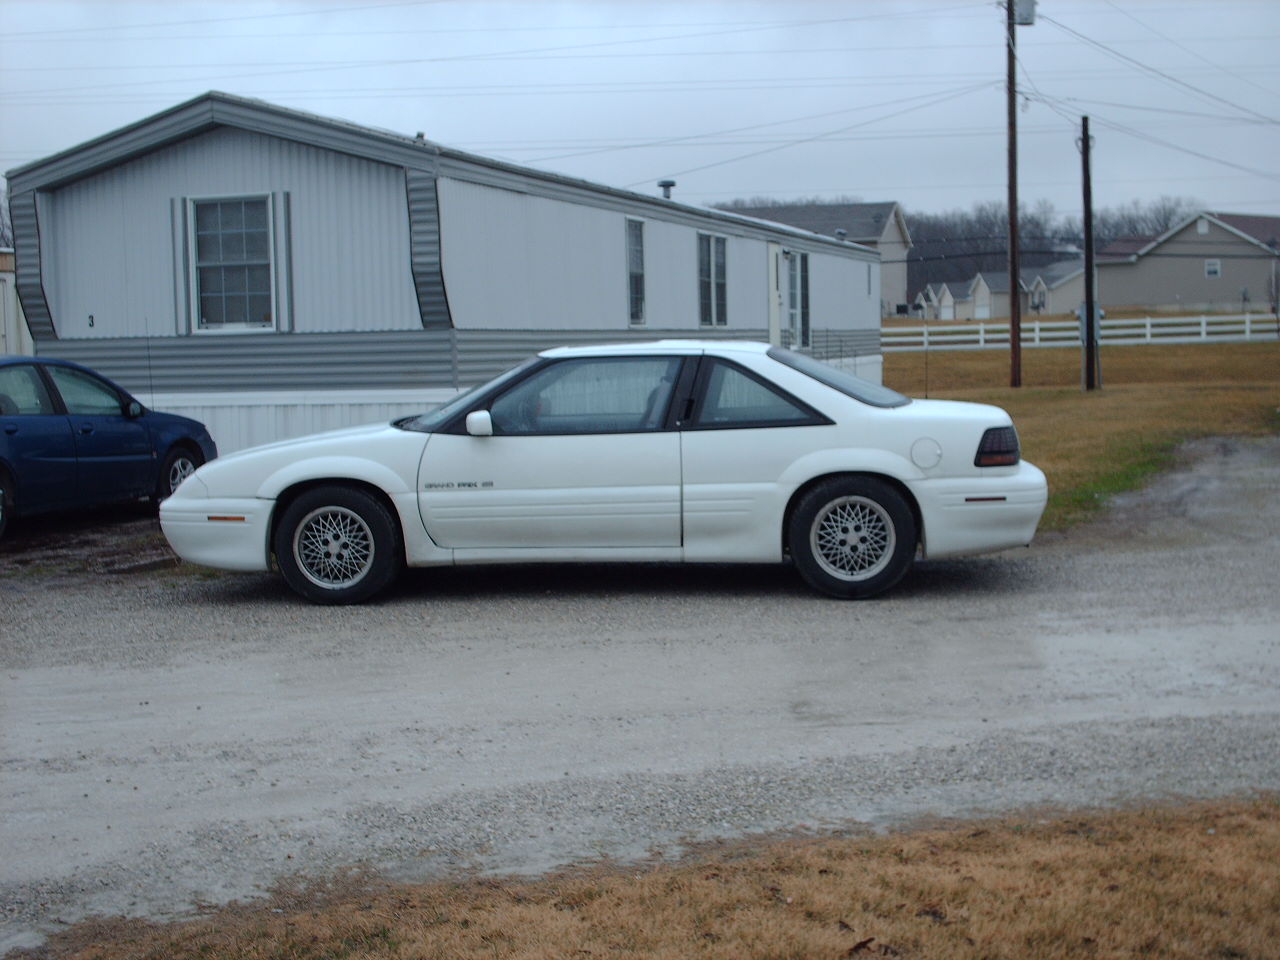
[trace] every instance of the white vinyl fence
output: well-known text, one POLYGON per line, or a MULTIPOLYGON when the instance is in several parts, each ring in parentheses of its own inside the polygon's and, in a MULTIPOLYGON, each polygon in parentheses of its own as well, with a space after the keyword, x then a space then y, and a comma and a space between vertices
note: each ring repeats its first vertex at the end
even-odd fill
MULTIPOLYGON (((1106 344, 1125 345, 1161 343, 1238 342, 1280 339, 1280 325, 1273 314, 1239 314, 1190 317, 1150 317, 1102 320, 1099 325, 1099 341, 1106 344)), ((1009 343, 1009 324, 972 321, 942 326, 888 327, 881 332, 883 352, 988 349, 1007 347, 1009 343)), ((1022 346, 1067 346, 1080 344, 1083 339, 1081 324, 1073 320, 1046 321, 1024 318, 1021 327, 1022 346)))

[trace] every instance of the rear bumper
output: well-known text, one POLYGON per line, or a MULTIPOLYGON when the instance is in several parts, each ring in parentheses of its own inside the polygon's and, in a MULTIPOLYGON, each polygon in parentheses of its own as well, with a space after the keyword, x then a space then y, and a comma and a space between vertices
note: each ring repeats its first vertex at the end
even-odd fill
POLYGON ((172 548, 183 560, 210 567, 239 571, 264 571, 269 569, 269 527, 274 501, 261 499, 209 499, 197 497, 183 497, 180 492, 160 503, 160 525, 172 548))
POLYGON ((923 525, 923 554, 930 559, 987 552, 1030 544, 1047 502, 1047 484, 1044 474, 1035 466, 1024 461, 1010 471, 996 475, 919 481, 911 486, 921 510, 923 525))

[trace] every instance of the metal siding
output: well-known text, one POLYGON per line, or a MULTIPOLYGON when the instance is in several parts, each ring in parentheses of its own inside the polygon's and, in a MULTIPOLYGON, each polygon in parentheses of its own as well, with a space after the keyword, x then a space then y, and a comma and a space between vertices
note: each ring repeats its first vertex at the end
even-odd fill
POLYGON ((422 327, 427 328, 448 328, 453 326, 442 270, 439 203, 436 178, 428 172, 405 169, 405 183, 409 217, 410 244, 409 254, 422 327))
POLYGON ((298 332, 405 329, 421 326, 406 252, 410 239, 401 169, 257 134, 220 128, 69 185, 52 195, 52 223, 46 230, 44 251, 59 277, 52 311, 62 338, 172 336, 188 327, 181 308, 175 317, 175 286, 184 286, 187 278, 175 276, 174 226, 170 206, 173 199, 207 197, 271 194, 276 228, 277 272, 285 249, 291 250, 289 276, 279 278, 277 308, 298 332))
POLYGON ((51 338, 56 336, 48 304, 42 284, 40 234, 37 213, 36 194, 34 190, 10 194, 10 212, 14 234, 15 254, 15 282, 29 329, 35 338, 51 338))
MULTIPOLYGON (((105 374, 132 392, 151 393, 295 390, 411 389, 466 386, 482 382, 542 349, 564 345, 641 341, 666 337, 688 337, 688 330, 652 329, 607 331, 521 330, 455 331, 417 329, 412 331, 360 332, 332 334, 287 334, 176 338, 172 337, 39 341, 36 352, 81 362, 105 374)), ((764 330, 716 330, 699 335, 724 339, 765 339, 764 330)))
POLYGON ((624 329, 628 326, 624 215, 578 203, 569 203, 443 178, 438 183, 444 277, 455 327, 462 329, 543 329, 560 327, 566 330, 624 329))

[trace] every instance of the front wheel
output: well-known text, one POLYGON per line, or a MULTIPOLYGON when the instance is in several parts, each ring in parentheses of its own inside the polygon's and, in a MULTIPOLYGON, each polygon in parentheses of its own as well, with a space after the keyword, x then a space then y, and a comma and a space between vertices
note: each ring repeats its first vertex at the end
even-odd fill
POLYGON ((157 502, 171 496, 186 478, 193 474, 203 462, 203 457, 183 447, 174 447, 166 456, 158 476, 154 498, 157 502))
POLYGON ((802 577, 817 590, 844 599, 867 598, 888 590, 904 576, 914 560, 918 534, 914 516, 903 496, 892 485, 873 477, 839 477, 824 481, 804 495, 794 510, 788 531, 790 552, 802 577))
POLYGON ((274 534, 274 549, 281 572, 289 586, 310 601, 322 604, 348 604, 362 602, 388 586, 398 576, 402 563, 397 523, 382 502, 364 491, 344 486, 325 486, 304 492, 285 509, 274 534))

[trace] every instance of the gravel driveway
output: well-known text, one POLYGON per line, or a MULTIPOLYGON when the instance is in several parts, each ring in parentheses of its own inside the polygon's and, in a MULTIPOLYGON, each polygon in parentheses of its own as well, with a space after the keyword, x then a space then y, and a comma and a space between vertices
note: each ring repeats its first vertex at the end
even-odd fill
POLYGON ((574 859, 678 853, 686 841, 798 826, 893 825, 924 814, 969 815, 1038 804, 1078 805, 1280 788, 1280 440, 1202 442, 1187 448, 1180 468, 1091 526, 995 557, 921 564, 892 596, 846 604, 813 595, 785 568, 561 567, 416 571, 385 601, 354 609, 307 607, 273 577, 173 568, 148 546, 149 518, 98 527, 79 547, 49 556, 27 543, 0 549, 0 858, 1 952, 92 912, 171 916, 201 904, 251 896, 282 877, 368 861, 394 877, 433 877, 463 868, 531 872, 574 859), (114 543, 129 540, 132 552, 115 558, 114 543))

